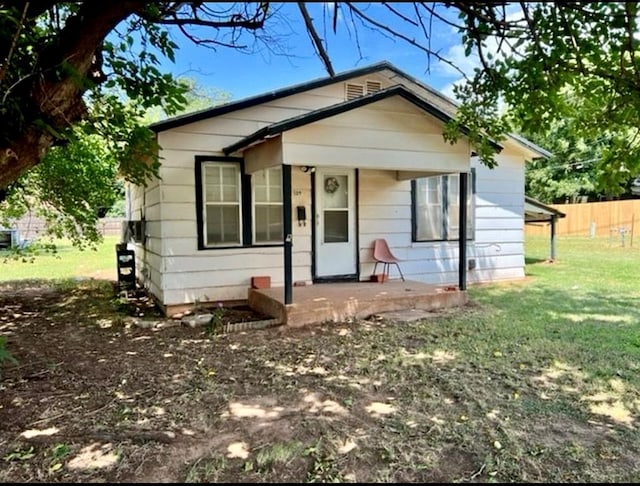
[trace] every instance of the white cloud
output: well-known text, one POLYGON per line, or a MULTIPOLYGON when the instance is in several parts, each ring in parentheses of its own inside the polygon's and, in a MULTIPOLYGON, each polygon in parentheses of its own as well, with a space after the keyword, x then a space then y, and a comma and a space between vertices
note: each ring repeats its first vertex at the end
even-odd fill
POLYGON ((480 62, 477 54, 473 53, 469 56, 465 56, 464 47, 460 42, 451 46, 446 52, 443 57, 452 63, 450 64, 440 61, 438 62, 437 67, 440 74, 447 76, 452 76, 461 77, 461 71, 468 76, 472 76, 474 69, 480 66, 480 62))

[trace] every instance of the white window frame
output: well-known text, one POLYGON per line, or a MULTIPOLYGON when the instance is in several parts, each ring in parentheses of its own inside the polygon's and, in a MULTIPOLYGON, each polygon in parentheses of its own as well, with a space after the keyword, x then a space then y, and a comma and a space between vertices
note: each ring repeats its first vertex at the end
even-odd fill
MULTIPOLYGON (((452 236, 450 214, 452 214, 450 201, 451 197, 450 190, 449 177, 459 177, 459 174, 446 174, 448 175, 431 176, 440 178, 440 202, 437 204, 440 208, 441 220, 440 237, 432 239, 420 239, 418 224, 420 220, 418 217, 418 211, 427 206, 428 202, 424 205, 418 205, 418 196, 417 192, 420 188, 419 180, 416 180, 413 189, 416 193, 414 196, 414 212, 413 216, 415 220, 414 242, 454 241, 458 240, 458 235, 452 236)), ((467 240, 475 240, 475 171, 468 172, 468 179, 467 226, 467 240)), ((459 194, 455 199, 453 206, 455 211, 459 211, 459 194)))
POLYGON ((208 248, 225 247, 239 247, 243 246, 243 218, 242 195, 242 188, 241 167, 239 163, 235 162, 206 161, 201 164, 202 194, 202 217, 203 225, 202 229, 204 246, 208 248), (210 243, 208 240, 208 233, 207 208, 210 206, 237 206, 238 210, 238 242, 226 242, 210 243), (224 201, 224 191, 221 190, 221 197, 222 201, 207 202, 207 181, 206 172, 209 167, 215 167, 219 169, 220 185, 222 188, 221 169, 232 167, 236 170, 237 192, 238 201, 228 202, 224 201))
MULTIPOLYGON (((280 214, 283 219, 283 214, 282 210, 283 206, 283 198, 281 193, 280 200, 281 201, 275 202, 270 201, 270 182, 273 170, 279 170, 280 178, 280 187, 282 190, 282 167, 271 167, 273 168, 264 169, 267 189, 266 191, 267 201, 261 202, 257 202, 256 197, 256 193, 255 174, 252 180, 251 187, 252 193, 252 236, 254 245, 275 244, 283 244, 283 235, 280 235, 278 239, 262 240, 258 240, 257 238, 256 221, 256 206, 267 206, 271 207, 276 206, 280 208, 280 214)), ((283 221, 281 222, 284 227, 283 221)))

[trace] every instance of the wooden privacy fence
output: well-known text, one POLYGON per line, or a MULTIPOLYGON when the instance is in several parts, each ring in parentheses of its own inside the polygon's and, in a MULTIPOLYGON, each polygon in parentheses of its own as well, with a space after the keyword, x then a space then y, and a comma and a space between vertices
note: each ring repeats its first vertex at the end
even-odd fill
MULTIPOLYGON (((20 239, 34 239, 45 233, 47 227, 45 221, 37 217, 27 216, 20 220, 16 221, 12 228, 18 228, 20 239)), ((123 218, 101 218, 98 222, 97 227, 100 233, 104 236, 120 236, 122 232, 122 224, 123 218)))
MULTIPOLYGON (((566 214, 566 218, 557 219, 556 232, 558 236, 595 236, 618 237, 622 234, 630 236, 640 234, 640 199, 630 199, 601 202, 570 204, 551 204, 550 206, 566 214)), ((525 235, 549 235, 549 224, 525 224, 525 235)))

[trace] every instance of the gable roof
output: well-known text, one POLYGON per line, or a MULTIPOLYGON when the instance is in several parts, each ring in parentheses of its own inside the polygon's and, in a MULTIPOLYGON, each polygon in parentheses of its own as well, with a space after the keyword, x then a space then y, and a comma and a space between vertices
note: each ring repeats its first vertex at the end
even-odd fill
MULTIPOLYGON (((332 105, 280 121, 264 127, 236 142, 224 148, 223 152, 227 155, 247 147, 252 144, 277 135, 289 130, 305 125, 330 117, 395 96, 400 96, 425 112, 446 123, 452 119, 450 115, 402 85, 397 85, 340 103, 332 105)), ((502 146, 490 140, 490 142, 498 151, 502 150, 502 146)))
POLYGON ((554 217, 562 218, 566 217, 566 214, 554 208, 544 204, 537 200, 529 196, 525 196, 525 223, 544 222, 548 222, 554 217))
MULTIPOLYGON (((459 106, 457 102, 412 76, 402 71, 387 61, 383 61, 371 65, 339 73, 333 77, 328 76, 305 82, 258 95, 178 116, 150 124, 149 128, 157 133, 167 130, 235 111, 255 106, 264 103, 347 80, 354 78, 387 70, 419 86, 441 100, 447 105, 451 106, 452 110, 448 117, 452 118, 459 106)), ((551 153, 521 136, 514 133, 506 135, 513 141, 528 151, 533 152, 544 158, 551 157, 551 153)))
POLYGON ((357 77, 389 69, 401 75, 407 77, 391 64, 385 61, 360 68, 344 72, 332 77, 325 77, 291 86, 221 105, 174 117, 151 124, 149 128, 156 132, 159 132, 191 123, 264 103, 300 93, 357 77))

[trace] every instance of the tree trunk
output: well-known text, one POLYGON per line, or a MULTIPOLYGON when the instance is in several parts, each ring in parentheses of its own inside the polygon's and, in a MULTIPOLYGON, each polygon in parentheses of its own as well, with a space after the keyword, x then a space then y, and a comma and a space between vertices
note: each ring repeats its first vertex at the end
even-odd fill
MULTIPOLYGON (((25 123, 26 129, 0 146, 0 189, 5 188, 19 176, 39 163, 55 139, 54 133, 63 131, 86 115, 86 107, 82 98, 86 88, 86 83, 78 83, 78 76, 90 79, 97 52, 106 36, 123 20, 144 8, 146 2, 136 1, 114 2, 92 2, 85 2, 77 14, 69 18, 57 37, 46 47, 39 57, 38 65, 33 69, 36 74, 24 82, 29 84, 26 90, 29 94, 33 109, 25 123), (62 77, 54 76, 56 69, 64 60, 75 72, 66 71, 62 77), (53 130, 49 131, 41 123, 36 125, 38 121, 43 121, 53 130)), ((20 87, 22 92, 26 87, 20 87)))

